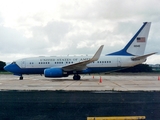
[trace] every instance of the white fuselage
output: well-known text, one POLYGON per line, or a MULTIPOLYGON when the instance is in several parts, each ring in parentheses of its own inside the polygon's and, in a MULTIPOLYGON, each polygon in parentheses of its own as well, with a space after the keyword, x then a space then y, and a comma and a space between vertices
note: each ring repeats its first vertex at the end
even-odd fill
MULTIPOLYGON (((89 60, 92 56, 68 56, 58 57, 55 56, 51 57, 38 57, 26 58, 15 61, 18 66, 23 69, 28 69, 26 68, 32 69, 37 68, 35 69, 42 68, 49 68, 51 67, 60 68, 67 65, 80 62, 85 60, 89 60)), ((113 67, 130 67, 141 63, 145 61, 144 59, 136 61, 132 61, 130 58, 134 56, 101 56, 98 61, 93 62, 87 65, 88 69, 89 68, 95 67, 100 69, 102 68, 113 67)))

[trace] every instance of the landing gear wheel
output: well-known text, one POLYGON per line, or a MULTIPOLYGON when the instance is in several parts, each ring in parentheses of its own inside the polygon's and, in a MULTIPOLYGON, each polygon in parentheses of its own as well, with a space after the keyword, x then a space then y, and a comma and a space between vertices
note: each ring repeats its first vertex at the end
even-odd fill
POLYGON ((74 74, 73 79, 74 80, 80 80, 81 78, 81 76, 77 74, 74 74))
POLYGON ((23 80, 23 76, 20 76, 19 80, 23 80))

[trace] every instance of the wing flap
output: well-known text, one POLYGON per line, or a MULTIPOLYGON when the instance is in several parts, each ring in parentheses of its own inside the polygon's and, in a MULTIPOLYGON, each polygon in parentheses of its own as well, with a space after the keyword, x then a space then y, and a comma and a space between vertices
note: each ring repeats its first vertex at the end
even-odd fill
POLYGON ((91 59, 76 63, 72 64, 62 67, 63 70, 66 71, 75 71, 73 70, 77 71, 80 71, 85 69, 88 67, 86 65, 90 63, 98 60, 101 54, 102 50, 104 46, 105 45, 101 45, 100 47, 95 54, 91 59))

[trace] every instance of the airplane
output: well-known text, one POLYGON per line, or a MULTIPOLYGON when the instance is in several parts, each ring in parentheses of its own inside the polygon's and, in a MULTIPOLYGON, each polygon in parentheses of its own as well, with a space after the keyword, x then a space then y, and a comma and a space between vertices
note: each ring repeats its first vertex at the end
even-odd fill
POLYGON ((102 56, 101 53, 104 45, 101 45, 100 47, 94 55, 93 57, 91 56, 58 56, 42 57, 44 56, 39 57, 25 58, 18 60, 14 61, 10 64, 7 65, 3 68, 7 71, 11 72, 15 75, 16 75, 20 76, 19 80, 23 80, 23 74, 44 74, 45 77, 53 78, 64 77, 68 77, 69 75, 73 75, 73 80, 80 80, 81 78, 80 74, 81 74, 102 73, 116 71, 130 67, 140 64, 146 61, 147 57, 156 53, 156 52, 148 54, 144 54, 147 41, 150 28, 151 22, 144 22, 143 24, 137 32, 133 37, 126 45, 123 49, 119 50, 119 51, 108 54, 102 56))

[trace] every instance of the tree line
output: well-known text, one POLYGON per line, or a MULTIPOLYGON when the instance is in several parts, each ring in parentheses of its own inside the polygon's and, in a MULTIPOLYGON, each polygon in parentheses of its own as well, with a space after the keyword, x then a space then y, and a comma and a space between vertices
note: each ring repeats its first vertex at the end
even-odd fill
POLYGON ((153 72, 152 68, 147 64, 141 64, 137 65, 133 67, 128 68, 117 71, 118 72, 130 72, 134 73, 141 72, 153 72))
POLYGON ((0 61, 0 71, 4 71, 3 67, 7 64, 6 63, 2 61, 0 61))

